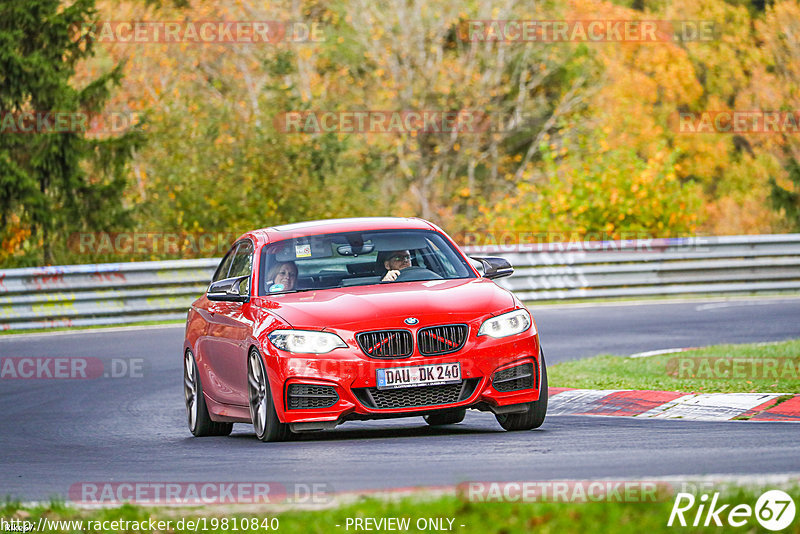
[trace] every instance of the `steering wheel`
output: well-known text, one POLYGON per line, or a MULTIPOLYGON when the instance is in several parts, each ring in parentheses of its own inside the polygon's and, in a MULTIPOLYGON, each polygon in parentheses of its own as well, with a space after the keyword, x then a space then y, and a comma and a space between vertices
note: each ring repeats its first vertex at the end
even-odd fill
POLYGON ((438 279, 442 279, 442 277, 433 271, 420 266, 411 266, 401 270, 400 273, 394 282, 422 281, 438 279))

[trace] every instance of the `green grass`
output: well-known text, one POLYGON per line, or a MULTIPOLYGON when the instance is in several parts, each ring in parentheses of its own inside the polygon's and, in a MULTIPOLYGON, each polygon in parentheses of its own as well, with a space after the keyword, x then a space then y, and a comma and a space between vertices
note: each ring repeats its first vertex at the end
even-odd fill
MULTIPOLYGON (((420 518, 447 518, 454 519, 452 532, 468 534, 500 533, 505 534, 538 532, 568 533, 577 532, 641 533, 674 532, 676 528, 682 532, 719 532, 732 528, 726 524, 727 511, 720 516, 724 527, 666 527, 675 500, 671 494, 656 502, 629 503, 609 502, 565 503, 470 503, 452 496, 434 498, 421 494, 399 500, 363 499, 347 505, 321 510, 276 512, 274 508, 249 507, 246 512, 237 511, 235 507, 183 508, 145 508, 131 505, 99 510, 78 510, 59 503, 35 507, 22 507, 15 502, 0 506, 0 516, 7 520, 14 517, 24 519, 37 525, 40 517, 58 520, 110 521, 171 520, 173 532, 195 532, 191 529, 176 527, 177 521, 205 517, 207 526, 212 527, 211 518, 278 518, 278 532, 285 534, 321 534, 354 532, 353 526, 346 530, 347 518, 376 518, 405 517, 411 520, 409 532, 419 532, 415 525, 420 518)), ((746 504, 753 507, 761 493, 768 488, 726 486, 705 490, 708 495, 720 490, 719 504, 729 503, 728 512, 735 504, 746 504)), ((752 516, 742 532, 766 532, 752 516)), ((800 487, 784 488, 796 503, 800 503, 800 487)), ((785 532, 800 533, 800 519, 796 518, 785 532)), ((684 515, 690 524, 697 510, 696 506, 684 515)), ((205 532, 236 532, 229 528, 210 528, 205 532)), ((42 529, 43 532, 64 532, 69 530, 42 529)), ((82 532, 99 532, 84 525, 82 532)), ((259 528, 257 532, 273 532, 259 528)), ((130 528, 127 532, 142 532, 130 528)), ((256 531, 248 528, 239 532, 256 531)))
POLYGON ((567 387, 585 389, 635 389, 692 392, 761 392, 800 393, 800 339, 786 342, 766 344, 719 345, 686 352, 632 359, 627 357, 606 355, 556 364, 548 367, 548 379, 551 387, 567 387), (776 367, 765 369, 765 363, 776 367))

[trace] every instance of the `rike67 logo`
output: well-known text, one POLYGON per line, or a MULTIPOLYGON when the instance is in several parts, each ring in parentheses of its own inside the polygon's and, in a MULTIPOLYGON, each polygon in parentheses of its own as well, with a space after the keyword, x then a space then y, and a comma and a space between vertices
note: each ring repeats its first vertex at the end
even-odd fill
POLYGON ((796 509, 795 504, 791 496, 780 490, 768 490, 760 496, 753 507, 748 504, 718 504, 720 493, 716 491, 711 498, 705 492, 698 499, 693 494, 680 492, 676 496, 667 526, 724 526, 741 527, 749 524, 753 518, 765 529, 773 531, 780 531, 791 525, 795 517, 796 509))

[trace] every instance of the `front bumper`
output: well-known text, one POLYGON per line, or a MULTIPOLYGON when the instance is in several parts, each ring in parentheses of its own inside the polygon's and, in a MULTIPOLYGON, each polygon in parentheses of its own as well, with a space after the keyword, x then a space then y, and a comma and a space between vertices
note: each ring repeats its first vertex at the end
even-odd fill
POLYGON ((270 384, 278 417, 282 422, 291 423, 296 430, 314 430, 328 428, 345 421, 423 415, 436 411, 457 408, 472 408, 499 412, 519 410, 520 405, 538 400, 540 389, 540 348, 538 334, 532 329, 517 335, 499 339, 475 335, 476 331, 472 326, 465 347, 456 352, 439 356, 422 356, 416 351, 408 358, 392 360, 368 358, 358 347, 353 338, 345 339, 349 348, 336 349, 328 354, 320 355, 286 353, 269 346, 270 354, 264 361, 269 368, 270 384), (461 363, 462 383, 443 386, 425 386, 386 390, 377 390, 376 371, 382 368, 451 363, 461 363), (292 384, 325 386, 334 390, 338 399, 331 406, 309 409, 290 409, 288 393, 292 384), (529 387, 512 391, 498 391, 492 382, 493 375, 498 371, 526 363, 532 364, 533 376, 529 387))

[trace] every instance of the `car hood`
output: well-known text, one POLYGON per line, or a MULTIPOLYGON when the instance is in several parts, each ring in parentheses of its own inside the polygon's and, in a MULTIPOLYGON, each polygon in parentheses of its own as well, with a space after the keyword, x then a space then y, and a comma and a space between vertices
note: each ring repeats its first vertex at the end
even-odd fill
POLYGON ((512 309, 514 305, 514 298, 509 292, 487 279, 459 279, 387 284, 299 292, 260 298, 256 304, 268 309, 295 328, 308 328, 315 329, 345 327, 357 323, 359 328, 401 327, 404 319, 410 317, 417 318, 423 327, 429 318, 439 323, 443 321, 466 321, 512 309))

